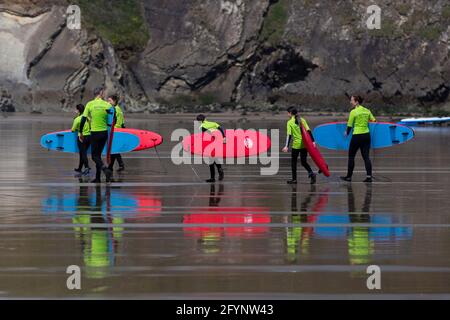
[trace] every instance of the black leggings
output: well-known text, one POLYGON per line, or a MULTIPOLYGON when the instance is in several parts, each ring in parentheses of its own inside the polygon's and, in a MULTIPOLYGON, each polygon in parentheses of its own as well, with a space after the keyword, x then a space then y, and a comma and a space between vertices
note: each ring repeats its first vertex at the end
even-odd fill
POLYGON ((104 167, 104 165, 101 157, 108 138, 108 132, 106 131, 102 131, 100 132, 92 132, 91 134, 92 158, 96 165, 96 180, 100 180, 101 176, 101 172, 104 167))
POLYGON ((313 172, 310 166, 307 161, 307 157, 308 153, 306 149, 292 149, 291 157, 292 177, 293 180, 297 180, 297 164, 299 154, 300 156, 302 166, 307 170, 307 171, 310 176, 314 173, 313 172))
POLYGON ((123 168, 124 167, 124 163, 122 158, 121 155, 122 154, 111 154, 111 161, 108 168, 112 170, 116 160, 118 161, 119 167, 123 168))
POLYGON ((369 155, 370 155, 371 139, 370 132, 365 134, 353 135, 350 145, 349 151, 348 168, 347 177, 352 177, 355 165, 355 157, 359 149, 361 150, 361 153, 365 163, 366 173, 367 171, 367 176, 372 176, 372 166, 371 161, 369 155))
POLYGON ((215 166, 217 167, 219 174, 221 173, 222 169, 222 168, 221 164, 219 164, 215 162, 209 166, 210 170, 211 179, 215 179, 215 166))
POLYGON ((87 152, 89 148, 91 143, 91 139, 90 136, 84 136, 83 142, 81 142, 78 138, 77 143, 79 150, 79 163, 78 170, 82 171, 83 165, 85 169, 89 168, 89 164, 87 154, 87 152))

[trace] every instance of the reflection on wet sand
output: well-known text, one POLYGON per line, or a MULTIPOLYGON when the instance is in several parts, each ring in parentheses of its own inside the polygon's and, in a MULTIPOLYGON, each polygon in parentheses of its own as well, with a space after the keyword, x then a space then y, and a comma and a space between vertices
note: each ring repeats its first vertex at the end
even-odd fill
MULTIPOLYGON (((298 214, 297 201, 298 203, 297 196, 298 194, 296 185, 292 186, 291 199, 291 208, 292 214, 284 218, 286 223, 298 224, 300 225, 305 223, 310 224, 314 224, 317 219, 317 214, 321 213, 327 205, 328 201, 328 190, 321 193, 313 207, 311 208, 311 212, 307 213, 310 207, 312 199, 316 193, 316 186, 312 185, 301 204, 300 212, 304 214, 298 214)), ((286 237, 288 261, 292 262, 297 261, 299 252, 303 255, 307 255, 309 251, 310 239, 314 232, 314 227, 310 226, 298 226, 294 227, 288 227, 286 237)))
POLYGON ((109 186, 103 196, 101 186, 95 186, 95 202, 91 204, 88 192, 88 187, 81 186, 78 201, 76 216, 72 219, 76 238, 80 240, 86 269, 86 274, 88 278, 103 278, 109 274, 109 267, 114 266, 115 262, 115 255, 118 249, 123 230, 120 226, 125 221, 120 217, 113 217, 111 213, 111 195, 109 186), (102 210, 103 202, 105 202, 105 210, 102 210), (102 223, 106 227, 101 227, 102 223))
POLYGON ((204 253, 218 253, 221 251, 220 242, 223 237, 233 237, 246 238, 266 234, 269 230, 268 224, 270 224, 269 208, 259 207, 220 207, 220 203, 224 192, 225 184, 219 184, 219 188, 216 194, 216 185, 212 184, 210 187, 209 202, 209 207, 195 212, 184 215, 183 221, 185 234, 190 237, 195 237, 200 245, 201 249, 204 253), (265 224, 265 226, 258 226, 258 224, 265 224))
POLYGON ((127 221, 147 221, 158 217, 161 210, 161 201, 156 198, 140 196, 121 192, 121 188, 107 185, 103 188, 100 184, 93 187, 80 185, 78 194, 69 194, 62 192, 51 196, 43 201, 42 209, 44 213, 55 215, 68 214, 72 217, 76 239, 80 240, 84 264, 86 268, 86 277, 91 278, 103 278, 110 275, 110 270, 115 264, 115 257, 125 229, 121 226, 127 221))

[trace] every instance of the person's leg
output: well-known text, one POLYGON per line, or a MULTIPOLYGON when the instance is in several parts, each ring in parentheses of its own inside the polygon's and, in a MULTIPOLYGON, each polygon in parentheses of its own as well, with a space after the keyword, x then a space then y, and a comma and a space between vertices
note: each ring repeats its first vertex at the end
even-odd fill
POLYGON ((83 161, 85 169, 90 169, 88 157, 88 150, 91 144, 91 139, 90 135, 85 137, 84 136, 83 147, 83 152, 84 150, 83 157, 83 161))
POLYGON ((301 149, 300 152, 300 157, 302 166, 307 170, 309 178, 311 179, 311 184, 315 184, 316 182, 316 175, 313 171, 309 164, 308 165, 307 159, 308 153, 306 149, 301 149))
POLYGON ((83 143, 79 141, 79 139, 77 140, 77 144, 79 151, 79 162, 78 167, 74 170, 77 172, 81 173, 83 166, 84 162, 83 161, 83 154, 84 148, 83 143))
POLYGON ((224 178, 224 172, 221 164, 217 163, 215 163, 216 166, 218 170, 219 175, 219 179, 221 182, 224 178))
POLYGON ((297 162, 300 151, 299 149, 292 149, 291 156, 291 162, 292 178, 292 182, 296 182, 297 180, 297 162))
POLYGON ((113 170, 114 165, 117 158, 117 154, 111 154, 110 159, 110 163, 108 167, 109 170, 113 170))
POLYGON ((209 165, 210 173, 210 179, 206 181, 208 182, 214 182, 215 180, 215 164, 213 163, 209 165))
POLYGON ((102 140, 101 133, 97 132, 92 132, 91 135, 91 153, 92 159, 94 162, 96 166, 96 171, 95 180, 92 182, 100 182, 101 180, 101 171, 103 167, 103 163, 101 159, 101 155, 103 148, 101 145, 102 140))
POLYGON ((117 154, 116 157, 117 155, 117 160, 119 164, 119 168, 118 171, 122 171, 126 168, 125 167, 121 154, 117 154))
POLYGON ((351 179, 352 177, 355 165, 355 157, 358 150, 360 146, 359 145, 359 139, 358 135, 354 135, 356 136, 353 136, 351 141, 348 156, 348 167, 347 174, 346 178, 347 178, 351 179))
POLYGON ((370 153, 371 141, 370 134, 366 134, 368 135, 364 135, 364 139, 362 142, 361 149, 361 153, 364 160, 367 177, 368 178, 367 183, 372 177, 372 164, 370 158, 370 153))
POLYGON ((108 133, 109 132, 105 131, 103 132, 102 132, 99 145, 100 145, 100 151, 99 156, 102 167, 102 171, 104 172, 106 178, 106 182, 110 182, 111 177, 112 175, 112 171, 110 170, 104 165, 102 160, 101 157, 102 152, 108 140, 108 133))
POLYGON ((307 160, 308 153, 306 149, 300 149, 300 157, 302 166, 305 168, 309 175, 310 176, 314 173, 312 169, 308 163, 307 160))
POLYGON ((101 157, 104 148, 107 141, 108 136, 106 131, 104 132, 94 132, 91 134, 92 154, 92 158, 96 165, 96 175, 95 182, 100 182, 102 169, 107 177, 108 182, 110 178, 110 171, 105 167, 101 157))

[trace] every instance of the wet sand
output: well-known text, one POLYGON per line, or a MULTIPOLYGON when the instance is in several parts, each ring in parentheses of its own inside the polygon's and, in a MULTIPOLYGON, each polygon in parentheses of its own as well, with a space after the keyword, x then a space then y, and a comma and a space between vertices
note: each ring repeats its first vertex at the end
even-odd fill
MULTIPOLYGON (((322 150, 334 175, 329 179, 319 176, 317 186, 310 186, 305 171, 299 166, 299 184, 295 187, 285 184, 290 176, 289 154, 281 154, 279 175, 271 177, 260 176, 260 165, 225 165, 226 180, 211 186, 199 180, 190 166, 174 166, 169 157, 175 142, 170 142, 170 133, 176 128, 193 129, 190 115, 137 116, 127 119, 127 127, 151 130, 163 135, 166 142, 157 149, 123 155, 127 170, 121 175, 116 173, 112 184, 97 186, 75 179, 73 169, 77 164, 78 156, 46 151, 39 146, 40 136, 48 132, 69 129, 72 115, 16 115, 0 119, 0 200, 0 298, 236 298, 296 299, 301 298, 450 298, 450 141, 450 127, 417 129, 415 139, 410 143, 372 153, 376 181, 371 186, 361 183, 365 176, 362 161, 358 156, 354 184, 340 183, 337 177, 346 171, 346 154, 322 150), (66 286, 66 269, 70 264, 82 267, 82 290, 69 291, 66 286), (368 290, 366 267, 377 264, 381 269, 381 290, 368 290)), ((284 128, 285 120, 280 116, 263 116, 245 121, 235 121, 231 115, 213 116, 227 128, 284 128)), ((206 165, 195 165, 194 169, 203 180, 210 174, 206 165)), ((337 119, 331 117, 312 117, 311 126, 337 119)))

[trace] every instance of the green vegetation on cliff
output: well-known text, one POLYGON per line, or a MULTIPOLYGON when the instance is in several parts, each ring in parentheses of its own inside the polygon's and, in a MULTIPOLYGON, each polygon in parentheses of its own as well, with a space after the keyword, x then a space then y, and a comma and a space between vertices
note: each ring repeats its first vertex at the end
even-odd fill
POLYGON ((88 28, 95 30, 99 36, 110 41, 116 49, 129 49, 138 50, 145 47, 149 39, 149 33, 143 17, 140 0, 76 0, 76 3, 80 6, 82 14, 82 21, 86 24, 88 28))
POLYGON ((279 1, 271 5, 268 12, 264 22, 263 28, 261 33, 261 37, 271 45, 275 45, 279 43, 283 36, 285 29, 286 24, 288 20, 288 9, 290 0, 277 0, 279 1))

